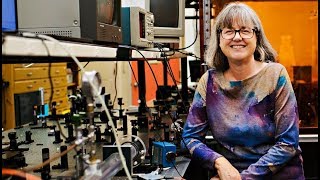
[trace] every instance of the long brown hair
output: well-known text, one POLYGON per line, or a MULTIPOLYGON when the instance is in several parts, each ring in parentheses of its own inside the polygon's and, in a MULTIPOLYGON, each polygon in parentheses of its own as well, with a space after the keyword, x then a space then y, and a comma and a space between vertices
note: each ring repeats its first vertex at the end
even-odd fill
POLYGON ((229 67, 228 63, 227 58, 222 51, 219 46, 220 30, 225 27, 232 27, 233 23, 236 22, 241 26, 244 26, 249 24, 253 24, 257 38, 257 45, 254 54, 254 59, 258 61, 275 61, 277 54, 271 45, 266 36, 263 29, 262 24, 257 14, 248 5, 238 2, 234 2, 228 4, 219 14, 215 20, 215 23, 212 30, 210 42, 205 54, 205 59, 208 66, 222 72, 226 71, 229 67))

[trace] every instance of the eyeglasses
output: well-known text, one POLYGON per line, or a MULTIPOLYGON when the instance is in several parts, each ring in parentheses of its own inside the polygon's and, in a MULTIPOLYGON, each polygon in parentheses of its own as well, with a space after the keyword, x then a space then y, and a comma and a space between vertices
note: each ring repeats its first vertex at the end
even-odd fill
POLYGON ((223 39, 230 40, 234 38, 237 32, 238 32, 241 38, 245 39, 249 39, 253 37, 255 30, 256 29, 252 29, 246 28, 237 30, 233 29, 223 28, 225 29, 220 30, 221 35, 223 39))

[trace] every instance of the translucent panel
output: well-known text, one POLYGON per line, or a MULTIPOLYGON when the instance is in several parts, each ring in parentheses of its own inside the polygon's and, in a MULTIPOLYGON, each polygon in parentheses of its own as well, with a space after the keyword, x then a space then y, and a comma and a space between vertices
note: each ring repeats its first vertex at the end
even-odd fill
POLYGON ((261 20, 267 36, 273 46, 278 53, 278 62, 284 65, 289 73, 291 79, 298 103, 300 126, 304 130, 309 128, 314 129, 318 127, 318 61, 318 1, 272 1, 270 2, 265 1, 261 2, 245 2, 249 5, 257 12, 261 20))

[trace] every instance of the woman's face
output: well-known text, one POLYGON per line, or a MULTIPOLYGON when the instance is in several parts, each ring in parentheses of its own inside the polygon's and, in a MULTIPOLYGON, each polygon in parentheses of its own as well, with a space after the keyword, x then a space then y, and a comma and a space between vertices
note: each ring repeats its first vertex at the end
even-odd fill
POLYGON ((240 61, 242 62, 247 61, 254 60, 254 54, 256 47, 257 38, 255 32, 252 29, 254 29, 252 25, 246 27, 240 26, 234 23, 232 27, 233 28, 223 28, 221 33, 220 34, 220 41, 219 45, 222 51, 228 59, 229 62, 234 62, 236 63, 240 61), (232 35, 235 30, 236 32, 233 38, 229 39, 229 38, 223 38, 223 34, 224 36, 225 37, 232 37, 232 35), (250 33, 252 33, 252 30, 253 31, 253 35, 251 39, 250 37, 250 33), (242 37, 247 37, 246 39, 242 37), (239 30, 241 31, 236 31, 239 30))

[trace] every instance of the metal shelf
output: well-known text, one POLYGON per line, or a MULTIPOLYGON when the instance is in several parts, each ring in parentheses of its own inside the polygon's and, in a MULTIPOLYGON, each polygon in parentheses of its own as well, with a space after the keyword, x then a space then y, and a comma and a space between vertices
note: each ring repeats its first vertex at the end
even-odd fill
MULTIPOLYGON (((43 40, 35 38, 29 38, 17 36, 7 35, 3 37, 2 50, 2 56, 4 57, 2 63, 19 63, 14 59, 21 58, 25 61, 34 61, 38 59, 42 59, 42 62, 50 60, 42 57, 48 57, 57 59, 52 62, 70 62, 70 59, 62 59, 65 58, 70 58, 70 55, 59 45, 53 42, 47 40, 43 40)), ((89 58, 93 61, 100 61, 117 60, 117 51, 119 47, 109 47, 98 44, 93 44, 77 42, 68 41, 60 41, 61 45, 80 60, 84 58, 87 62, 89 58)), ((148 59, 163 59, 160 52, 155 48, 151 51, 145 50, 138 50, 148 59)), ((136 51, 132 51, 131 55, 130 60, 138 60, 144 58, 136 51)), ((180 53, 176 53, 173 57, 168 58, 177 58, 186 57, 186 55, 180 53)), ((168 52, 166 53, 170 54, 173 52, 168 52)))

